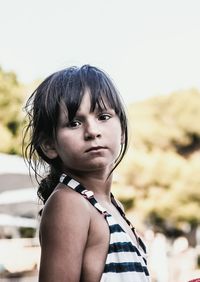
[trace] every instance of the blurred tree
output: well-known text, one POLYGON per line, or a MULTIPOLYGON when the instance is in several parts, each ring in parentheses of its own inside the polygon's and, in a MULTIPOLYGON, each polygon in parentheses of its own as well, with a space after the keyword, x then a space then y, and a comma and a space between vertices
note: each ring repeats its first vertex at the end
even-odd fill
POLYGON ((5 72, 0 67, 0 128, 1 136, 0 147, 0 151, 10 153, 21 153, 20 145, 21 143, 22 117, 23 117, 22 106, 24 99, 24 89, 23 85, 18 82, 16 75, 12 72, 5 72))
MULTIPOLYGON (((132 134, 129 151, 119 169, 120 173, 124 176, 125 185, 132 187, 133 193, 132 209, 139 212, 143 220, 148 224, 165 233, 170 234, 175 236, 181 232, 189 232, 200 223, 200 172, 200 123, 196 121, 200 120, 200 93, 196 90, 191 90, 172 94, 168 96, 163 96, 157 97, 131 105, 129 109, 129 123, 132 127, 131 132, 132 134)), ((130 200, 127 208, 130 208, 130 200)))
POLYGON ((134 146, 138 146, 150 150, 154 148, 177 150, 181 153, 190 153, 193 147, 190 147, 193 145, 195 150, 200 147, 200 123, 195 121, 200 120, 200 94, 197 90, 191 89, 193 90, 174 93, 168 96, 160 96, 138 103, 136 103, 130 106, 129 111, 130 119, 133 124, 134 139, 133 137, 134 146))

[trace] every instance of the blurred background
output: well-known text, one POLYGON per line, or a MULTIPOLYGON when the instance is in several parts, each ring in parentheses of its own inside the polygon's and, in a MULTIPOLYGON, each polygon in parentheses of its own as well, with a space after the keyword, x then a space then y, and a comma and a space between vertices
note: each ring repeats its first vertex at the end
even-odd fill
POLYGON ((0 0, 0 32, 1 36, 0 53, 0 281, 37 281, 40 252, 38 236, 39 217, 38 213, 42 205, 37 198, 37 183, 29 177, 29 171, 22 158, 22 134, 25 123, 24 103, 31 93, 44 78, 53 72, 68 66, 88 63, 104 69, 113 79, 121 94, 128 112, 130 132, 129 150, 124 160, 114 174, 113 192, 124 204, 128 217, 147 243, 149 254, 149 265, 153 282, 184 282, 200 276, 200 53, 200 4, 198 0, 153 1, 119 0, 55 0, 15 0, 0 0))

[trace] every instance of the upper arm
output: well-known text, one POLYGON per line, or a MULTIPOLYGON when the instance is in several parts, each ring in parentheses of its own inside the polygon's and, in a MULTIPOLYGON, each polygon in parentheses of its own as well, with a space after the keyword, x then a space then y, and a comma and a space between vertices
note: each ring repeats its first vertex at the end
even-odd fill
POLYGON ((61 189, 54 194, 47 203, 47 205, 43 212, 40 229, 41 243, 41 259, 39 277, 39 281, 44 282, 71 281, 75 282, 80 280, 83 255, 85 247, 87 242, 90 218, 87 201, 77 193, 73 191, 65 191, 61 189))

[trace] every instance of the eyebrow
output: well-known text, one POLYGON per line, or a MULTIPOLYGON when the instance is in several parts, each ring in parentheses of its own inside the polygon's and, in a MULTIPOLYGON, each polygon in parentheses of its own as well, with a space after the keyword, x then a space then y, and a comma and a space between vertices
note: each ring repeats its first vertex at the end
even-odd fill
MULTIPOLYGON (((115 110, 111 107, 109 106, 105 107, 101 107, 97 104, 94 109, 95 110, 90 109, 90 113, 97 112, 97 113, 100 112, 100 113, 106 111, 110 111, 115 112, 115 110)), ((80 109, 78 109, 74 117, 80 117, 85 115, 83 114, 78 110, 80 109)))

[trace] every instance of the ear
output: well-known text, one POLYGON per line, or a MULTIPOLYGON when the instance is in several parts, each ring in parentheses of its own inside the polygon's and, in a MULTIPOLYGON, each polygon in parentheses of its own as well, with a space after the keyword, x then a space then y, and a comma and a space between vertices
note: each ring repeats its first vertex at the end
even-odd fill
POLYGON ((58 154, 55 148, 53 141, 50 141, 48 140, 44 142, 41 146, 41 148, 46 157, 48 157, 50 159, 55 159, 58 155, 58 154))

